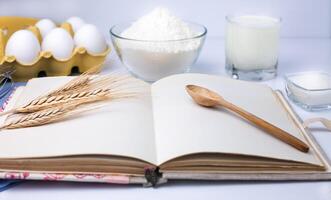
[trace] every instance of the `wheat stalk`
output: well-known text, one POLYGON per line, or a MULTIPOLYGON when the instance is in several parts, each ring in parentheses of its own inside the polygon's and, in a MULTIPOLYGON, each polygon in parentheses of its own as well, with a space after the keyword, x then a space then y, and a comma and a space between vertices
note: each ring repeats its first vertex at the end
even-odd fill
POLYGON ((108 89, 103 89, 99 88, 101 89, 97 89, 89 91, 84 91, 76 93, 65 95, 52 96, 40 99, 33 101, 26 105, 15 110, 15 113, 21 113, 34 112, 39 110, 48 108, 51 106, 55 106, 57 105, 69 103, 73 101, 79 101, 91 98, 102 97, 110 99, 114 99, 128 97, 134 96, 134 93, 120 92, 121 91, 116 92, 112 92, 112 90, 107 88, 108 89))
POLYGON ((63 119, 66 117, 82 112, 87 110, 76 110, 78 107, 84 105, 82 104, 87 104, 103 100, 105 100, 101 97, 94 97, 96 98, 92 98, 85 100, 78 101, 74 103, 66 104, 46 109, 17 117, 1 126, 0 125, 0 130, 9 129, 23 128, 27 127, 40 126, 46 124, 52 123, 63 119))
POLYGON ((90 73, 83 74, 74 79, 63 86, 45 95, 40 96, 24 105, 20 107, 16 108, 0 113, 0 116, 10 114, 24 113, 29 112, 33 112, 53 106, 60 104, 67 103, 73 101, 85 99, 96 96, 108 96, 108 98, 125 97, 135 96, 132 92, 127 94, 124 90, 129 89, 124 87, 124 85, 135 79, 127 75, 118 76, 112 74, 101 76, 90 76, 91 71, 90 73))
POLYGON ((69 83, 62 87, 53 91, 46 95, 40 98, 42 98, 46 96, 52 96, 61 94, 80 87, 84 87, 86 85, 91 81, 92 77, 86 76, 81 76, 83 77, 79 77, 76 81, 74 78, 74 81, 70 81, 69 83))
POLYGON ((64 106, 60 107, 57 107, 45 110, 40 111, 26 115, 25 115, 7 123, 0 127, 0 130, 7 129, 11 129, 29 127, 46 124, 49 123, 56 121, 60 117, 65 116, 63 115, 77 107, 75 106, 64 106))
POLYGON ((93 84, 89 84, 83 87, 72 89, 68 92, 52 96, 48 96, 40 98, 33 100, 27 104, 13 110, 12 113, 22 113, 33 112, 50 107, 51 106, 55 106, 61 104, 69 103, 73 101, 77 101, 97 97, 103 97, 111 99, 130 97, 135 96, 135 92, 126 92, 122 86, 122 88, 118 87, 124 84, 122 83, 127 83, 127 80, 132 79, 129 77, 120 77, 106 76, 101 78, 93 84))
POLYGON ((126 75, 116 75, 112 74, 106 75, 96 75, 99 68, 98 66, 91 69, 79 76, 74 78, 70 81, 62 86, 44 95, 38 97, 24 105, 2 113, 0 113, 0 116, 8 114, 12 114, 6 119, 5 125, 0 126, 0 130, 20 128, 43 125, 64 119, 66 117, 83 111, 82 107, 86 107, 89 111, 91 108, 91 104, 102 101, 126 98, 131 98, 136 96, 140 93, 132 91, 133 87, 129 84, 138 80, 126 75))
POLYGON ((107 100, 113 100, 117 99, 130 98, 136 95, 133 93, 124 93, 115 95, 110 98, 104 93, 104 95, 100 95, 91 96, 88 98, 84 98, 74 101, 68 103, 60 104, 36 111, 31 113, 18 115, 12 115, 14 119, 7 122, 4 125, 0 126, 0 130, 9 129, 25 128, 28 127, 39 126, 59 121, 63 120, 67 117, 71 116, 75 114, 80 113, 98 108, 104 105, 102 104, 95 106, 90 106, 90 104, 107 100), (85 106, 85 109, 80 109, 84 106, 85 106))
POLYGON ((95 76, 91 76, 98 73, 100 68, 100 64, 96 66, 91 68, 85 72, 78 76, 73 79, 66 84, 59 88, 53 91, 52 91, 46 95, 45 95, 40 98, 47 96, 52 96, 57 95, 62 93, 67 92, 71 90, 76 89, 83 86, 87 85, 95 76))
MULTIPOLYGON (((93 75, 99 72, 99 69, 100 65, 99 65, 96 66, 91 68, 85 72, 81 74, 82 75, 76 77, 61 87, 49 93, 36 98, 34 101, 38 99, 40 100, 45 98, 48 97, 61 94, 78 88, 86 86, 92 79, 93 81, 93 75)), ((0 116, 3 116, 9 114, 17 113, 16 109, 13 109, 3 112, 0 113, 0 116)), ((27 103, 30 104, 31 102, 27 103)))
POLYGON ((0 130, 5 129, 12 129, 43 125, 64 119, 67 116, 82 111, 81 107, 84 106, 91 109, 91 104, 100 101, 128 98, 134 97, 141 93, 132 91, 133 87, 130 86, 131 81, 135 82, 137 80, 129 76, 122 76, 106 75, 104 76, 96 76, 88 81, 84 81, 80 78, 70 84, 66 84, 53 92, 47 94, 37 98, 22 106, 6 112, 13 114, 8 118, 13 120, 6 120, 6 123, 2 126, 0 126, 0 130))

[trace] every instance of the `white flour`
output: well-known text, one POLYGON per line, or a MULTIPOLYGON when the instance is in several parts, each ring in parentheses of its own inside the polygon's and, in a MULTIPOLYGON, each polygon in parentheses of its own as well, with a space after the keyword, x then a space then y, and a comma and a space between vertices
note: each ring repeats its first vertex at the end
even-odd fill
POLYGON ((164 8, 157 8, 150 13, 142 17, 121 33, 122 37, 127 38, 132 40, 118 40, 114 42, 119 50, 120 48, 120 58, 132 73, 147 81, 155 81, 166 76, 187 71, 189 68, 195 61, 199 53, 200 45, 204 40, 200 38, 188 39, 199 35, 200 33, 193 31, 191 27, 180 19, 170 14, 168 10, 164 8))
POLYGON ((171 40, 181 40, 191 38, 200 34, 195 32, 189 27, 190 26, 179 18, 171 14, 168 9, 164 8, 157 8, 148 14, 142 17, 135 22, 128 28, 122 32, 121 36, 127 38, 138 40, 151 41, 159 41, 155 42, 141 43, 131 44, 131 48, 142 48, 146 50, 157 52, 176 52, 192 50, 198 48, 201 40, 197 40, 170 42, 164 42, 171 40))

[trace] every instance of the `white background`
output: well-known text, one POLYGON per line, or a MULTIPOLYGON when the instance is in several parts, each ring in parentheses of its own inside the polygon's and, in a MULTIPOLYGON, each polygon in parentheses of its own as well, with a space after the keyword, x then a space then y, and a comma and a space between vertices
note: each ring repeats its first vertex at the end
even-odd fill
POLYGON ((251 13, 264 14, 282 17, 283 21, 282 34, 285 37, 331 37, 331 0, 0 0, 0 15, 12 15, 31 16, 43 18, 46 17, 61 22, 72 16, 79 16, 96 25, 107 35, 110 27, 115 24, 136 19, 157 6, 163 6, 167 7, 177 15, 184 19, 205 25, 209 31, 209 37, 215 37, 223 36, 224 32, 224 18, 227 14, 240 13, 251 13))
MULTIPOLYGON (((254 13, 281 16, 283 20, 278 77, 265 83, 284 92, 283 74, 311 70, 322 70, 331 73, 331 0, 158 0, 39 0, 0 0, 0 15, 18 15, 25 16, 46 17, 60 22, 73 15, 79 16, 98 26, 108 38, 108 29, 114 24, 135 19, 159 5, 165 6, 182 18, 205 25, 210 31, 198 62, 192 68, 192 72, 209 73, 224 75, 224 43, 222 38, 224 34, 224 18, 227 13, 254 13)), ((50 200, 63 199, 157 199, 250 199, 259 200, 270 199, 331 200, 331 182, 243 182, 239 181, 233 182, 223 181, 221 182, 191 182, 171 183, 156 189, 137 186, 123 186, 100 184, 41 182, 26 182, 4 192, 0 193, 0 199, 8 200, 13 199, 46 199, 50 200)), ((330 158, 331 156, 331 134, 317 125, 312 129, 315 136, 330 158)), ((306 112, 294 105, 295 109, 302 119, 317 116, 331 117, 331 112, 311 113, 306 112)), ((112 52, 105 70, 123 69, 122 65, 118 60, 112 52)))

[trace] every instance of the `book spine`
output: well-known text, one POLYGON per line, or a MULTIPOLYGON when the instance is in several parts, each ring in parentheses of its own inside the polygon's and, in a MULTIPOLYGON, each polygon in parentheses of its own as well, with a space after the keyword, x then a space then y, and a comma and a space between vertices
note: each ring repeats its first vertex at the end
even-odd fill
POLYGON ((144 174, 147 182, 148 183, 143 186, 150 187, 148 186, 156 187, 156 186, 159 182, 162 177, 162 175, 159 171, 159 168, 150 167, 146 167, 145 169, 144 167, 144 174))

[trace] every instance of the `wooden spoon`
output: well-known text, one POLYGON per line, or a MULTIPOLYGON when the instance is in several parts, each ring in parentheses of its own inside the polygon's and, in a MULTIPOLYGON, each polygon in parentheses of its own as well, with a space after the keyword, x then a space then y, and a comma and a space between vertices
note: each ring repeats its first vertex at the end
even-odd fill
POLYGON ((230 110, 238 114, 247 120, 264 130, 271 135, 275 137, 297 149, 303 152, 309 152, 309 147, 305 143, 283 130, 256 116, 233 104, 227 101, 222 97, 218 94, 205 88, 199 86, 193 85, 186 85, 186 89, 188 93, 193 99, 196 103, 202 106, 209 107, 221 106, 230 110))

